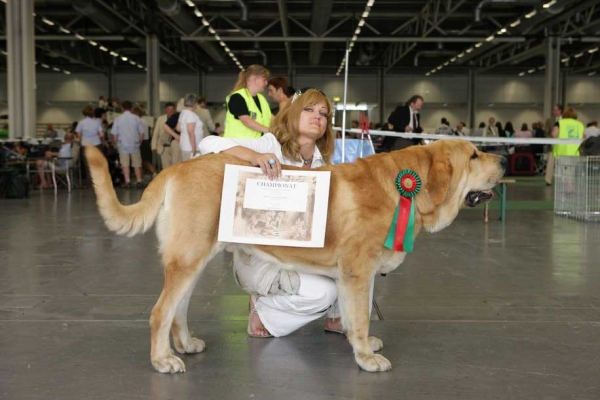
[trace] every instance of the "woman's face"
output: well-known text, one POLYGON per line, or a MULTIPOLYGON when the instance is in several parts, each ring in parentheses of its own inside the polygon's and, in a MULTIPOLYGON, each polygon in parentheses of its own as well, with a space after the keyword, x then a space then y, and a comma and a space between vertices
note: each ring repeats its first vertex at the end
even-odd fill
POLYGON ((277 90, 273 85, 269 85, 268 88, 268 97, 269 97, 278 103, 279 99, 277 91, 277 90))
POLYGON ((299 126, 299 131, 300 135, 314 140, 318 140, 325 134, 328 122, 328 109, 325 102, 320 102, 313 105, 306 105, 300 115, 299 126))
POLYGON ((267 79, 263 76, 259 75, 254 75, 250 77, 250 81, 254 87, 257 91, 257 93, 263 92, 268 83, 267 79))

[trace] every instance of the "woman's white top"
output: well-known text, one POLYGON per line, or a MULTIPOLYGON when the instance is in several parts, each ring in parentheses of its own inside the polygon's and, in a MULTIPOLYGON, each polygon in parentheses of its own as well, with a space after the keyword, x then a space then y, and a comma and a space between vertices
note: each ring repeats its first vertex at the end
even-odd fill
POLYGON ((180 147, 182 151, 193 152, 194 150, 191 145, 187 129, 187 123, 195 123, 195 127, 194 134, 195 138, 196 146, 198 146, 202 138, 203 134, 203 125, 199 118, 197 114, 190 110, 184 109, 180 114, 178 123, 180 127, 180 147))
MULTIPOLYGON (((274 294, 281 294, 281 290, 289 294, 297 294, 300 283, 297 273, 281 265, 265 261, 238 248, 234 254, 234 270, 236 279, 242 288, 250 293, 257 293, 261 295, 274 294), (277 288, 275 293, 273 288, 277 288)), ((282 164, 299 167, 304 166, 303 161, 292 160, 283 156, 280 143, 272 133, 267 133, 258 139, 242 139, 224 138, 216 136, 209 136, 200 141, 199 150, 202 155, 212 153, 219 153, 237 146, 245 147, 260 153, 274 153, 282 164)), ((316 168, 326 165, 318 148, 315 147, 311 168, 316 168)))
MULTIPOLYGON (((208 136, 201 141, 199 146, 199 151, 202 155, 212 153, 219 153, 237 146, 241 146, 252 150, 258 153, 274 153, 282 164, 299 167, 301 167, 305 164, 301 161, 286 158, 283 154, 281 145, 272 133, 267 133, 258 139, 244 139, 224 138, 217 136, 208 136)), ((315 149, 311 165, 311 168, 317 168, 326 165, 318 148, 315 145, 315 149)))

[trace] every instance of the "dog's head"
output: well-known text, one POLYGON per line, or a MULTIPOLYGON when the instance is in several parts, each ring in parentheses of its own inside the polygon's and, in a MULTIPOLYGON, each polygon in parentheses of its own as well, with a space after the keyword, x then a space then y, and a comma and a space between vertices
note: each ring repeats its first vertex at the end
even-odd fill
POLYGON ((422 190, 416 197, 417 208, 423 228, 430 232, 436 232, 448 226, 456 217, 460 209, 466 206, 472 207, 490 200, 493 196, 492 189, 504 175, 506 163, 506 159, 500 156, 479 151, 472 143, 462 140, 439 140, 420 148, 415 155, 417 164, 416 171, 422 179, 422 190))

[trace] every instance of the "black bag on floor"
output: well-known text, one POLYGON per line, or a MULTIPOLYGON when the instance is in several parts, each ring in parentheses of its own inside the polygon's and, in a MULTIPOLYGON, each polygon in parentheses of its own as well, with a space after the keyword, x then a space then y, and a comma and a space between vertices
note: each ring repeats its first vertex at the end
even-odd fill
POLYGON ((11 169, 3 169, 0 184, 0 197, 11 199, 19 199, 29 197, 29 183, 27 177, 18 173, 18 171, 11 169))
POLYGON ((590 137, 582 142, 579 148, 579 152, 581 156, 600 156, 600 137, 590 137))

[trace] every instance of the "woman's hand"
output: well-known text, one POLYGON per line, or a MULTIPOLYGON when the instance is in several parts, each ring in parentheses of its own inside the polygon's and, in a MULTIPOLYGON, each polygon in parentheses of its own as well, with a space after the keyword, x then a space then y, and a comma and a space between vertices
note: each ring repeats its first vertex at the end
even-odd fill
POLYGON ((268 175, 269 179, 273 179, 281 175, 281 166, 280 162, 275 154, 271 153, 266 153, 262 154, 258 152, 252 164, 256 166, 260 167, 265 174, 268 175), (274 161, 274 163, 270 163, 269 161, 274 161))

